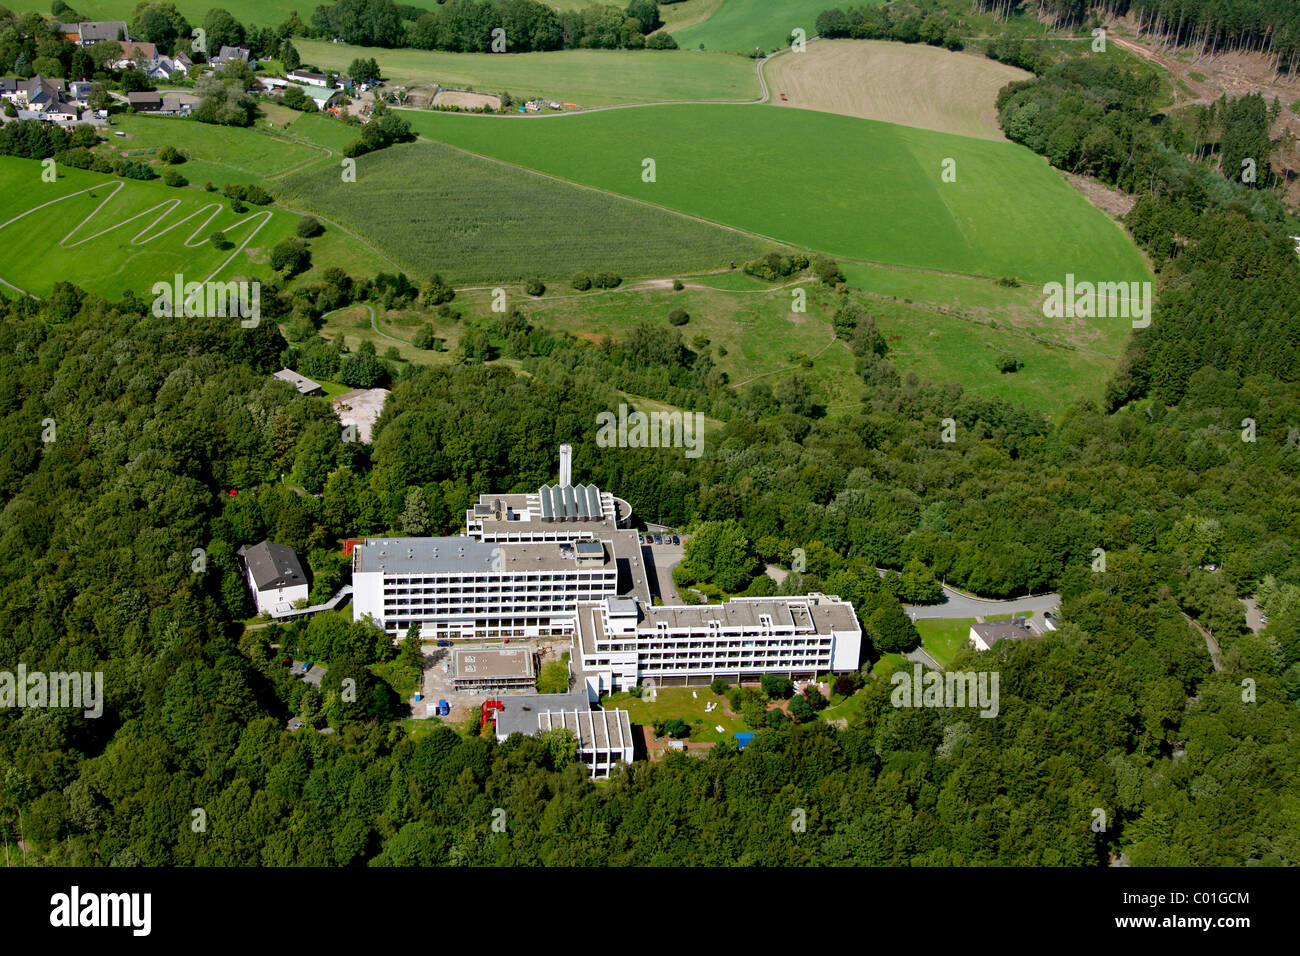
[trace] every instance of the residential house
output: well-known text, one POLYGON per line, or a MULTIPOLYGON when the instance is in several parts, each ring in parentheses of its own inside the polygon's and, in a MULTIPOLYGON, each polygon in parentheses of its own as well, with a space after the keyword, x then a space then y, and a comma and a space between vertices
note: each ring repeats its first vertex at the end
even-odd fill
POLYGON ((248 582, 259 613, 270 613, 278 609, 286 609, 296 602, 308 598, 309 588, 306 576, 294 550, 284 545, 264 541, 255 545, 241 547, 236 553, 244 560, 248 582))
POLYGON ((84 108, 87 104, 92 90, 93 84, 88 81, 75 81, 67 84, 67 100, 84 108))
POLYGON ((131 38, 125 21, 92 21, 73 24, 63 24, 61 28, 64 38, 85 47, 101 41, 127 41, 131 38))
POLYGON ((147 74, 151 79, 167 81, 171 80, 173 76, 185 76, 187 69, 176 60, 165 56, 159 56, 157 61, 147 74))
POLYGON ((114 70, 123 70, 138 65, 142 65, 143 71, 149 73, 158 62, 159 58, 155 44, 143 42, 129 41, 121 43, 122 49, 122 57, 110 64, 114 70))
POLYGON ((977 650, 984 651, 990 650, 994 644, 1002 640, 1017 640, 1032 636, 1034 632, 1030 629, 1026 618, 1012 618, 1014 619, 972 624, 967 641, 977 650))
POLYGON ((63 79, 46 78, 38 74, 18 90, 17 103, 33 111, 41 111, 47 106, 56 101, 64 98, 66 85, 63 79))
POLYGON ((25 86, 26 81, 20 79, 0 77, 0 98, 11 101, 16 100, 19 93, 20 87, 25 86))
POLYGON ((217 57, 211 61, 214 68, 219 71, 228 63, 237 60, 241 60, 248 65, 250 69, 257 69, 257 61, 251 54, 249 48, 241 46, 237 47, 222 46, 217 57))

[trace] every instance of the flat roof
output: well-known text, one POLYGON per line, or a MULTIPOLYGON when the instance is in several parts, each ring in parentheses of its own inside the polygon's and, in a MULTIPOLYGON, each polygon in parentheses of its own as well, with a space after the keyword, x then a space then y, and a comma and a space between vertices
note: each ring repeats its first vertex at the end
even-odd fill
POLYGON ((1000 640, 1007 639, 1020 639, 1025 637, 1034 636, 1032 630, 1027 626, 1025 617, 1024 618, 973 624, 972 629, 990 646, 1000 640))
MULTIPOLYGON (((372 538, 354 549, 356 571, 393 574, 468 573, 506 573, 577 568, 576 552, 564 542, 519 543, 511 542, 493 543, 466 536, 448 537, 372 538)), ((606 567, 611 560, 606 554, 601 564, 606 567)))
POLYGON ((454 671, 457 679, 532 678, 534 674, 532 651, 526 647, 504 649, 488 648, 457 648, 454 653, 454 671))
POLYGON ((578 740, 579 751, 624 749, 634 746, 629 714, 621 709, 593 711, 586 707, 574 709, 543 711, 537 715, 538 730, 542 731, 557 728, 565 728, 573 731, 578 740))
POLYGON ((549 711, 576 710, 588 710, 590 706, 586 690, 579 686, 579 690, 564 694, 503 695, 498 698, 505 708, 496 713, 497 735, 504 737, 516 732, 531 735, 538 732, 538 714, 549 711))

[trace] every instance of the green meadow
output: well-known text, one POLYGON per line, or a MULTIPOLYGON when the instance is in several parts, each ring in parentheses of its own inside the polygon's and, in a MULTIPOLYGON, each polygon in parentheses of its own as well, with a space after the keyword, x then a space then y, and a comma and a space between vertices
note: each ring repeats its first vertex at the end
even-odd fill
POLYGON ((839 4, 832 0, 723 0, 719 8, 704 21, 672 33, 681 48, 695 50, 702 44, 705 50, 748 51, 760 46, 765 51, 785 46, 792 31, 797 28, 804 29, 807 39, 816 35, 815 22, 820 12, 838 5, 842 7, 872 5, 880 0, 839 4))
MULTIPOLYGON (((331 158, 329 149, 300 143, 259 130, 202 124, 192 120, 127 114, 114 119, 114 128, 128 134, 125 138, 109 136, 109 144, 127 155, 148 158, 164 145, 172 145, 186 154, 189 160, 178 167, 190 182, 199 186, 210 181, 219 187, 228 182, 259 184, 299 168, 331 158)), ((331 123, 354 140, 357 134, 338 123, 331 123)), ((332 121, 317 120, 328 125, 332 121)))
MULTIPOLYGON (((38 296, 48 295, 55 281, 66 280, 113 298, 130 288, 143 295, 156 281, 169 280, 179 272, 189 280, 271 279, 270 250, 278 241, 293 235, 298 215, 280 209, 252 207, 243 215, 232 213, 224 197, 193 188, 172 188, 155 181, 133 181, 65 167, 54 184, 41 182, 39 162, 0 156, 0 234, 10 251, 0 261, 0 280, 38 296), (219 250, 206 239, 214 231, 223 230, 232 246, 219 250)), ((312 268, 301 277, 308 282, 330 265, 342 266, 354 274, 370 274, 387 264, 346 234, 328 227, 324 235, 310 241, 312 268)))
POLYGON ((1040 283, 1063 278, 1066 273, 1114 281, 1150 279, 1146 263, 1118 225, 1076 192, 1042 159, 1023 147, 825 113, 747 106, 685 105, 611 111, 553 119, 496 119, 454 114, 408 112, 413 127, 430 139, 842 258, 994 277, 1009 276, 1040 283), (946 159, 955 162, 956 182, 940 180, 946 159), (646 181, 647 159, 654 162, 654 182, 646 181))
POLYGON ((519 54, 459 53, 405 49, 390 50, 300 39, 294 41, 303 61, 324 69, 344 71, 355 57, 375 57, 386 79, 401 85, 433 85, 492 93, 507 91, 517 98, 537 96, 586 107, 645 103, 666 100, 754 100, 760 95, 753 62, 739 57, 676 51, 568 50, 519 54))

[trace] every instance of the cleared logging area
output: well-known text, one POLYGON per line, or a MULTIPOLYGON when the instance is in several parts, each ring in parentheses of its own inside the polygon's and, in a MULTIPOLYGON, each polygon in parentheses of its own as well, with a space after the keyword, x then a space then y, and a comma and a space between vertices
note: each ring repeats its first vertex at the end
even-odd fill
POLYGON ((415 277, 438 273, 456 283, 500 283, 537 275, 550 279, 568 279, 575 271, 613 271, 625 276, 706 270, 755 256, 761 244, 748 236, 666 211, 557 181, 426 141, 398 146, 361 158, 355 183, 342 183, 336 168, 317 168, 289 177, 275 187, 277 195, 296 206, 316 211, 365 236, 415 277))
POLYGON ((836 113, 992 140, 1004 140, 994 106, 999 89, 1008 83, 1030 78, 1030 73, 983 57, 923 45, 867 40, 819 40, 809 43, 804 53, 778 56, 766 68, 774 105, 836 113))

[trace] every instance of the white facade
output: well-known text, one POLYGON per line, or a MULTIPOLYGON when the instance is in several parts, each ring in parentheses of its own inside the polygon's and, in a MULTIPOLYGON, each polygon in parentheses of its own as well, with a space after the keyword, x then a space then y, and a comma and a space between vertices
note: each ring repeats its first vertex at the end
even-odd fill
POLYGON ((578 602, 600 600, 617 592, 617 571, 607 545, 601 548, 599 557, 585 558, 563 543, 493 545, 464 537, 436 538, 374 539, 353 549, 354 619, 369 617, 394 636, 404 634, 412 623, 418 624, 423 639, 525 638, 571 634, 578 602))
POLYGON ((729 679, 755 678, 768 673, 807 678, 823 672, 856 670, 860 658, 862 633, 851 605, 834 596, 814 594, 789 598, 735 598, 722 605, 648 607, 627 598, 581 605, 578 615, 578 647, 588 683, 598 692, 624 691, 651 678, 659 685, 702 683, 719 676, 729 679))
POLYGON ((308 600, 309 586, 305 583, 298 585, 283 587, 275 587, 264 590, 259 590, 251 571, 247 571, 247 579, 259 613, 269 614, 280 605, 291 605, 300 600, 308 600))

